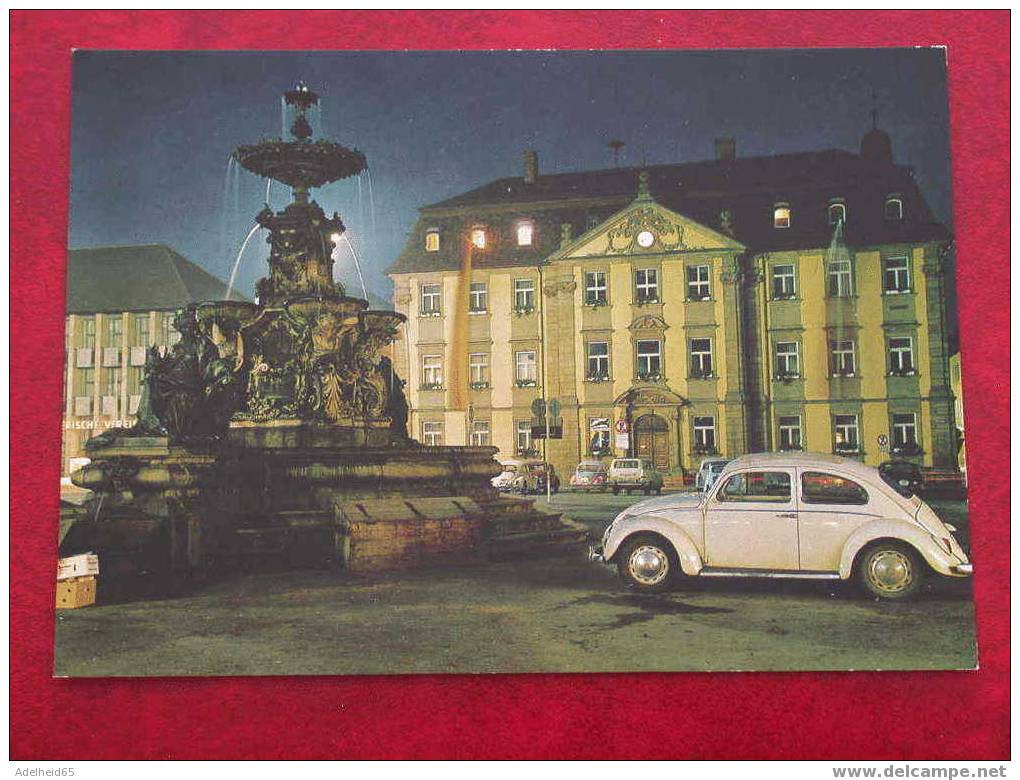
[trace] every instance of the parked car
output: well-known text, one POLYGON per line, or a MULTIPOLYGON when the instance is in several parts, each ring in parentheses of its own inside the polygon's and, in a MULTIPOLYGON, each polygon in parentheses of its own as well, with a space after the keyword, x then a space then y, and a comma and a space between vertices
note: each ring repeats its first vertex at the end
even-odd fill
POLYGON ((679 494, 639 502, 620 513, 607 528, 600 544, 590 550, 590 559, 616 565, 623 580, 639 591, 660 591, 680 576, 752 576, 847 580, 854 577, 869 595, 884 599, 903 599, 915 594, 929 572, 955 578, 972 575, 972 564, 954 536, 956 529, 944 523, 917 494, 907 495, 890 485, 876 469, 848 459, 813 453, 747 455, 729 462, 711 489, 701 494, 679 494))
POLYGON ((661 494, 663 483, 662 474, 658 472, 652 462, 634 458, 616 458, 611 462, 607 474, 607 482, 615 496, 624 490, 628 494, 633 490, 641 490, 648 496, 653 492, 661 494))
POLYGON ((701 492, 707 491, 714 483, 725 466, 731 460, 722 458, 707 458, 701 462, 695 481, 695 489, 701 492))
POLYGON ((491 482, 492 486, 501 492, 510 492, 513 481, 518 477, 524 461, 519 459, 509 459, 501 462, 502 470, 500 474, 492 478, 491 482))
POLYGON ((607 487, 607 467, 597 460, 580 461, 570 479, 570 485, 573 490, 582 491, 605 491, 607 487))
POLYGON ((541 494, 546 492, 546 484, 547 472, 551 483, 549 492, 556 493, 560 491, 560 480, 552 464, 547 464, 537 460, 528 460, 522 462, 510 484, 509 491, 524 495, 531 494, 541 494))

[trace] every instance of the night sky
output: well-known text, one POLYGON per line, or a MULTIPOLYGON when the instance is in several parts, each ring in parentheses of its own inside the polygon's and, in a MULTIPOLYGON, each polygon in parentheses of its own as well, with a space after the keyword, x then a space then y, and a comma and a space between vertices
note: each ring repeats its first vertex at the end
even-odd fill
MULTIPOLYGON (((322 95, 322 134, 366 153, 371 174, 312 191, 327 213, 339 210, 362 257, 369 289, 388 298, 390 286, 383 272, 401 249, 419 208, 500 177, 520 175, 522 149, 537 149, 542 173, 607 167, 613 163, 608 140, 622 138, 621 166, 711 159, 714 137, 735 136, 740 157, 841 147, 855 152, 871 121, 872 89, 877 93, 879 126, 892 135, 896 162, 914 166, 921 187, 938 218, 952 223, 944 50, 939 49, 689 52, 327 53, 182 53, 78 52, 75 57, 72 129, 71 247, 163 242, 225 279, 244 236, 265 199, 265 182, 246 172, 228 178, 227 161, 234 146, 281 134, 280 93, 301 78, 322 95)), ((244 256, 237 286, 248 295, 265 271, 266 245, 253 240, 244 256)), ((338 275, 358 294, 349 253, 338 251, 338 275)), ((278 210, 286 203, 284 188, 275 184, 270 200, 278 210)))

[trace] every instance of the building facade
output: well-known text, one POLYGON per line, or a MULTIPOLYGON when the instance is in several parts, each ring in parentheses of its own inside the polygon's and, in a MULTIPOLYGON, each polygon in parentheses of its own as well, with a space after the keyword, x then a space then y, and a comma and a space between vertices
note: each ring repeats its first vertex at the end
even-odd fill
MULTIPOLYGON (((109 428, 133 425, 141 393, 146 351, 151 347, 170 347, 180 338, 173 326, 175 312, 192 302, 228 298, 226 284, 162 244, 70 250, 68 257, 68 290, 65 340, 65 375, 62 474, 67 475, 83 462, 85 441, 109 428)), ((236 291, 231 291, 229 298, 242 299, 236 291)))
POLYGON ((542 446, 560 471, 571 470, 580 459, 635 454, 654 461, 661 470, 691 472, 708 455, 734 456, 751 451, 801 449, 842 454, 875 464, 895 454, 928 466, 951 467, 956 464, 946 331, 944 259, 951 243, 947 230, 933 218, 908 168, 894 164, 889 136, 872 129, 857 155, 839 150, 759 158, 737 158, 732 141, 718 141, 716 159, 698 163, 539 176, 536 155, 526 152, 523 176, 499 181, 423 209, 404 251, 389 270, 395 286, 395 308, 407 316, 405 337, 396 345, 395 365, 406 376, 413 434, 426 443, 496 445, 502 457, 539 453, 542 446), (534 400, 556 401, 563 437, 537 444, 534 400))

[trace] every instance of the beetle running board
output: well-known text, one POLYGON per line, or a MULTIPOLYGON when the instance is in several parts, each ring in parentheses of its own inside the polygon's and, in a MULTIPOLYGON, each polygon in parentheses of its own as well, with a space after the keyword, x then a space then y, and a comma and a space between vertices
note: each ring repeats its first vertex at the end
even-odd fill
POLYGON ((821 580, 837 580, 841 579, 839 572, 811 571, 795 571, 760 569, 719 568, 705 567, 700 571, 698 576, 707 577, 740 577, 763 578, 804 579, 821 580))

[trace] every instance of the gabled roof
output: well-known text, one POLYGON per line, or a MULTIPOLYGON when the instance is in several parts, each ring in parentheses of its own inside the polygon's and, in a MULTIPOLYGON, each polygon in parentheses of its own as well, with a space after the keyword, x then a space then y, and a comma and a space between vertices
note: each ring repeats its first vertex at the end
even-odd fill
POLYGON ((194 302, 206 300, 248 300, 236 290, 228 291, 226 282, 214 276, 165 245, 149 244, 75 249, 68 251, 67 298, 67 313, 91 313, 162 310, 175 310, 194 302))

